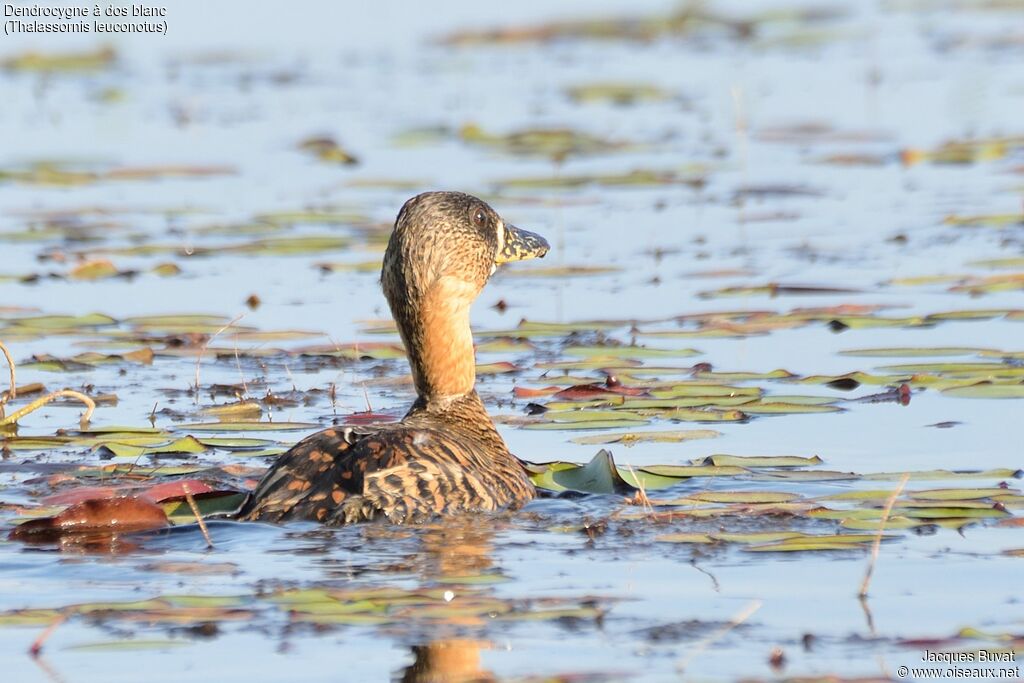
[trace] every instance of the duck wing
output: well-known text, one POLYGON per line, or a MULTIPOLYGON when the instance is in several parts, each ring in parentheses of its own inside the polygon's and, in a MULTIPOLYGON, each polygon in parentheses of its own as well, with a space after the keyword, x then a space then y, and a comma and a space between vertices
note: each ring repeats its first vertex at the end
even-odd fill
POLYGON ((507 506, 524 496, 513 484, 528 483, 520 468, 517 478, 506 484, 483 455, 447 433, 399 424, 376 427, 350 427, 329 429, 307 437, 279 458, 249 496, 238 515, 240 520, 277 522, 304 519, 338 525, 368 520, 383 516, 396 523, 420 521, 439 514, 477 510, 495 510, 507 506))
POLYGON ((394 450, 388 447, 388 432, 375 427, 342 427, 324 430, 305 438, 279 457, 250 494, 238 514, 239 520, 276 522, 294 519, 306 519, 322 521, 347 498, 361 493, 364 473, 378 468, 390 466, 389 455, 394 450))
POLYGON ((362 495, 349 497, 332 515, 330 523, 344 524, 373 519, 382 515, 395 524, 420 522, 438 515, 470 511, 495 510, 507 505, 509 501, 476 469, 452 459, 436 459, 428 457, 417 457, 388 468, 365 473, 362 495))

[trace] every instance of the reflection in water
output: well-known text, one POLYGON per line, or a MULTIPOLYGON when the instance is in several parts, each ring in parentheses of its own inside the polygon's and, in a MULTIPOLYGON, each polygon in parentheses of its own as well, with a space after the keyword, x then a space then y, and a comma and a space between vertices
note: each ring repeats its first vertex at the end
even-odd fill
POLYGON ((497 680, 491 672, 483 670, 480 665, 480 649, 490 644, 480 641, 455 639, 435 641, 411 648, 415 661, 403 671, 400 680, 404 683, 462 683, 497 680))
MULTIPOLYGON (((492 546, 493 527, 488 523, 481 524, 479 519, 464 517, 441 520, 424 527, 420 537, 422 545, 417 559, 423 581, 432 582, 440 578, 449 579, 479 575, 493 569, 492 546)), ((414 662, 403 670, 399 680, 403 683, 463 683, 496 680, 492 673, 481 668, 480 650, 490 646, 489 642, 462 638, 442 638, 411 647, 414 662)), ((439 623, 439 630, 466 623, 453 619, 439 623)))

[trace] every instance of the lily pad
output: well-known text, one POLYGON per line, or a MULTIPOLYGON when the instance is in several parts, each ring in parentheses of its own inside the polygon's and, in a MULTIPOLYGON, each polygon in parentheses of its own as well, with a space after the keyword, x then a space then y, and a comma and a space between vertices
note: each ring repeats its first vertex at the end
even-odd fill
POLYGON ((550 463, 541 471, 530 476, 536 486, 553 491, 562 491, 569 490, 592 493, 617 493, 624 494, 636 490, 622 479, 609 452, 601 449, 588 464, 583 466, 566 463, 550 463))

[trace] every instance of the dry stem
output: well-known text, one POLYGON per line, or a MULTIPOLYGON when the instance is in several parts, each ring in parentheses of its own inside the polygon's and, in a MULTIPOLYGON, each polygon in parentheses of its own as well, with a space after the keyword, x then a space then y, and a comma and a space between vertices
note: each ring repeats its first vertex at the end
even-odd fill
POLYGON ((870 583, 880 550, 880 546, 885 526, 890 516, 896 500, 902 492, 910 477, 910 473, 905 473, 897 487, 892 493, 886 502, 873 545, 871 554, 865 576, 860 588, 859 595, 862 599, 868 595, 868 588, 870 583))
POLYGON ((244 312, 227 323, 205 341, 201 348, 196 360, 195 375, 195 388, 197 395, 197 401, 200 385, 200 365, 203 355, 211 342, 220 334, 235 324, 245 316, 244 312))
POLYGON ((719 629, 698 642, 690 648, 686 656, 681 660, 677 666, 678 671, 684 671, 687 664, 699 654, 716 642, 745 621, 762 607, 762 600, 754 600, 740 612, 735 615, 729 622, 719 629))
POLYGON ((642 481, 637 475, 630 463, 625 464, 636 483, 637 492, 633 498, 628 501, 634 505, 640 504, 646 514, 653 514, 653 507, 646 493, 644 485, 642 481))
POLYGON ((10 380, 10 388, 0 399, 0 417, 2 417, 2 406, 10 400, 15 399, 17 394, 16 379, 16 368, 15 363, 8 349, 1 340, 0 342, 0 352, 2 352, 9 366, 10 380))
POLYGON ((88 424, 96 406, 94 401, 86 395, 73 390, 66 389, 53 392, 32 402, 11 414, 0 419, 0 426, 7 426, 15 424, 18 420, 60 397, 74 398, 86 405, 86 411, 79 420, 82 427, 88 424))
POLYGON ((58 627, 67 620, 67 614, 60 614, 45 628, 33 642, 29 649, 29 654, 35 658, 41 653, 43 645, 56 629, 58 627))
POLYGON ((203 519, 194 498, 189 489, 188 484, 183 484, 183 489, 187 503, 188 503, 197 521, 201 531, 206 541, 208 548, 213 548, 213 543, 204 520, 203 519))

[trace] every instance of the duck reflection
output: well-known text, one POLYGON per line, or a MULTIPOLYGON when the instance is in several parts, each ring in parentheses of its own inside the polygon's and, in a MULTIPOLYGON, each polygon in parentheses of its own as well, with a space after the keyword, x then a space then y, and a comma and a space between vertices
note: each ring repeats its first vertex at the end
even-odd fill
POLYGON ((435 641, 412 647, 414 662, 402 671, 400 682, 405 683, 470 683, 496 681, 494 674, 481 668, 480 655, 481 649, 489 648, 490 644, 484 641, 457 639, 435 641))
MULTIPOLYGON (((419 563, 422 580, 432 582, 440 578, 449 580, 480 575, 494 568, 492 538, 495 530, 491 519, 482 520, 462 517, 445 519, 422 527, 419 563)), ((413 662, 398 673, 396 679, 404 683, 477 683, 497 680, 493 673, 483 668, 481 662, 481 651, 492 647, 488 641, 453 636, 437 638, 412 647, 413 662)), ((454 631, 467 625, 465 618, 453 618, 436 625, 436 631, 454 631)))

